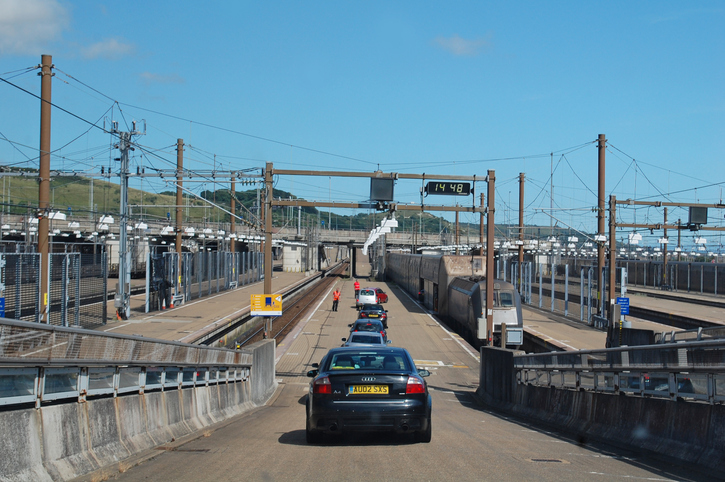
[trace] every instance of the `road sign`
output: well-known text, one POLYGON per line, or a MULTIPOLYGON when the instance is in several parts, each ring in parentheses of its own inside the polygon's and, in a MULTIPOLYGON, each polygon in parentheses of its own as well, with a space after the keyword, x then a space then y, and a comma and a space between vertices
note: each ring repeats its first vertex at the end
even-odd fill
POLYGON ((282 294, 251 294, 251 316, 282 316, 282 294))
POLYGON ((629 313, 629 298, 625 297, 617 297, 616 300, 616 304, 620 305, 620 314, 623 315, 628 315, 629 313))

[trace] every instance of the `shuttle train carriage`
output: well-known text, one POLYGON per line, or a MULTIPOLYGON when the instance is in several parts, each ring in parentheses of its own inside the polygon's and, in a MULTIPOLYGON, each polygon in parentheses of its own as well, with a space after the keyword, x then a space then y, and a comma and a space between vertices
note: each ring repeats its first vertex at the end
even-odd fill
MULTIPOLYGON (((435 311, 447 322, 452 324, 457 331, 476 347, 486 342, 486 318, 485 311, 486 295, 485 258, 480 256, 426 255, 417 255, 388 253, 386 257, 386 276, 414 296, 418 294, 426 306, 435 311)), ((507 346, 512 348, 523 344, 523 321, 520 297, 513 284, 500 280, 494 280, 494 293, 493 320, 494 326, 493 339, 495 346, 500 344, 501 323, 505 323, 507 328, 507 346)))

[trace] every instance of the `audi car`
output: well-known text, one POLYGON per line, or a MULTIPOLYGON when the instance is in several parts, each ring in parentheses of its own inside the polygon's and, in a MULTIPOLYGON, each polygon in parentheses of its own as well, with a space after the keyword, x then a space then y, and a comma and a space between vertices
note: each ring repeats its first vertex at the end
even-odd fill
POLYGON ((312 378, 306 403, 306 441, 311 444, 322 442, 324 436, 343 434, 351 432, 374 432, 413 433, 416 441, 425 443, 430 442, 432 434, 431 417, 431 400, 425 378, 431 374, 426 370, 416 368, 408 351, 399 347, 343 347, 331 349, 318 364, 313 364, 307 376, 312 378))

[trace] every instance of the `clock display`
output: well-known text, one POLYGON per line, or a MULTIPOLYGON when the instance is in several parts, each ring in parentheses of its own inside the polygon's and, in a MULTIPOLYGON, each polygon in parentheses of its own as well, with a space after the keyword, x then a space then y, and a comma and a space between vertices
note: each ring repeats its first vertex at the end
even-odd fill
POLYGON ((456 195, 466 196, 470 194, 470 183, 466 182, 427 182, 425 188, 426 195, 427 194, 456 195))

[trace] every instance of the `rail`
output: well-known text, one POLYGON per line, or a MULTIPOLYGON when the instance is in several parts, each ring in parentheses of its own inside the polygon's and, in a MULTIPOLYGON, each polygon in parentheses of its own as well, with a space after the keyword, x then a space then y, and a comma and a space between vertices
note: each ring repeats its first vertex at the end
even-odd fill
POLYGON ((675 343, 686 341, 700 341, 710 339, 725 339, 725 326, 719 327, 699 328, 687 330, 655 333, 655 338, 654 340, 656 344, 675 343))
POLYGON ((585 350, 574 352, 557 352, 537 354, 517 355, 513 357, 516 383, 556 388, 630 394, 637 396, 663 397, 673 400, 681 399, 701 400, 712 404, 725 402, 725 340, 704 340, 655 345, 624 347, 601 350, 585 350))
POLYGON ((252 362, 252 354, 232 350, 114 334, 102 333, 82 329, 61 327, 11 320, 0 320, 0 405, 27 404, 34 403, 37 409, 43 403, 72 399, 82 402, 89 396, 114 396, 129 393, 141 393, 152 390, 167 390, 227 383, 243 382, 249 379, 252 362))

